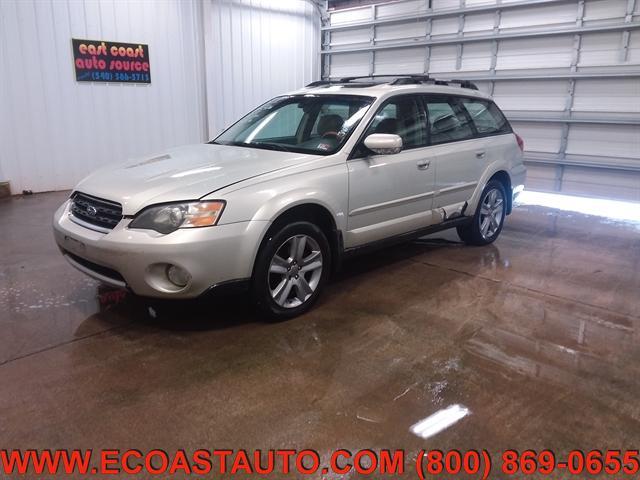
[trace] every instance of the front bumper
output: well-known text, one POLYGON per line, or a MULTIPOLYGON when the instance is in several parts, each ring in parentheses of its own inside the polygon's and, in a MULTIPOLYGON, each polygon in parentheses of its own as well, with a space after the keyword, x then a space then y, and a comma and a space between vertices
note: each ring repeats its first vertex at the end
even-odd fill
POLYGON ((137 295, 164 298, 194 298, 208 291, 214 286, 247 279, 251 277, 255 257, 262 237, 269 225, 268 221, 249 221, 211 227, 180 229, 168 235, 159 234, 155 231, 128 229, 127 225, 132 219, 123 219, 110 233, 101 233, 77 224, 69 218, 69 201, 56 210, 53 223, 55 240, 68 262, 82 272, 105 283, 129 288, 137 295), (172 284, 166 277, 166 268, 169 264, 178 266, 189 272, 191 279, 185 287, 181 288, 172 284))

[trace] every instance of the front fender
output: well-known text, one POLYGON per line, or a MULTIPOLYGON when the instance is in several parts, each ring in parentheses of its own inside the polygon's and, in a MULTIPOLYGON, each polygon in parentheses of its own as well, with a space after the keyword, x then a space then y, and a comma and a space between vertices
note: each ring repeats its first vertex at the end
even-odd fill
POLYGON ((288 210, 297 206, 311 204, 324 208, 332 218, 338 231, 344 231, 346 227, 346 213, 348 205, 348 175, 345 164, 341 163, 317 169, 257 182, 251 185, 228 192, 215 192, 210 198, 222 198, 228 203, 220 219, 221 224, 249 221, 262 229, 257 242, 253 245, 252 262, 254 261, 263 238, 274 221, 288 210))

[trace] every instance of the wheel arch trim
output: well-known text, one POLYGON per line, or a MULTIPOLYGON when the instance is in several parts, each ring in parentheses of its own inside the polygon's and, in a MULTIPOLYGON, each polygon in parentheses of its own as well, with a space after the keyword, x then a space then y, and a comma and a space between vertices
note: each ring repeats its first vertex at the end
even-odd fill
POLYGON ((504 184, 504 183, 500 177, 508 179, 509 185, 505 189, 505 195, 507 203, 507 215, 511 213, 512 205, 512 201, 509 190, 509 186, 511 185, 511 176, 502 162, 494 162, 484 171, 473 194, 469 200, 465 211, 465 215, 472 216, 475 214, 481 195, 488 183, 494 178, 504 184))
POLYGON ((252 265, 254 270, 258 255, 273 227, 290 214, 299 220, 312 220, 301 216, 295 215, 295 211, 310 208, 322 213, 325 219, 329 221, 329 225, 317 225, 327 237, 331 249, 332 259, 332 270, 336 270, 339 266, 343 251, 342 232, 339 218, 344 218, 344 213, 335 213, 331 205, 317 197, 310 199, 306 189, 298 191, 305 196, 299 194, 292 197, 292 191, 275 197, 269 202, 259 209, 254 218, 262 218, 267 212, 271 219, 264 227, 254 252, 252 265))

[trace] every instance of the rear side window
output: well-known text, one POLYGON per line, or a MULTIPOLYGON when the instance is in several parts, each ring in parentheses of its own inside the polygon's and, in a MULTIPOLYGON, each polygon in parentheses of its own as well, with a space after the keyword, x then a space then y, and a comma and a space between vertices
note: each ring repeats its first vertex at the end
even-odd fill
POLYGON ((466 113, 466 109, 460 102, 453 98, 449 97, 426 97, 425 100, 427 107, 431 144, 436 144, 470 139, 474 137, 475 133, 470 122, 470 116, 466 113))
POLYGON ((470 116, 479 135, 493 135, 497 134, 510 133, 511 129, 505 117, 494 103, 478 99, 462 98, 460 101, 470 116))

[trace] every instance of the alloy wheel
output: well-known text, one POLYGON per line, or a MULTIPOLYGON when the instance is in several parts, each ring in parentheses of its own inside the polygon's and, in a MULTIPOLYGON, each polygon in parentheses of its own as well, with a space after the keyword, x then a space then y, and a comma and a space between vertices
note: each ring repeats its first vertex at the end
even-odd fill
POLYGON ((498 231, 503 220, 504 200, 503 194, 498 188, 493 188, 486 193, 482 200, 479 218, 479 226, 482 237, 486 240, 491 239, 498 231))
POLYGON ((322 275, 323 263, 323 256, 318 242, 308 235, 301 234, 290 237, 277 249, 270 263, 268 276, 269 290, 274 301, 280 306, 286 308, 298 307, 310 298, 318 286, 322 275))

